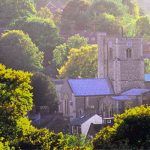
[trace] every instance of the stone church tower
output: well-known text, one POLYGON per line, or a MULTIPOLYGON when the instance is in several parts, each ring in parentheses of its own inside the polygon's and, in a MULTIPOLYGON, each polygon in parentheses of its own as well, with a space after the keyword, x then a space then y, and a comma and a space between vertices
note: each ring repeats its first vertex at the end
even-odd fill
POLYGON ((99 33, 97 37, 99 49, 98 62, 98 77, 101 78, 106 78, 108 77, 111 81, 114 88, 115 93, 118 94, 126 90, 128 90, 132 88, 144 88, 144 65, 143 54, 142 39, 138 38, 114 38, 108 37, 103 33, 99 33))

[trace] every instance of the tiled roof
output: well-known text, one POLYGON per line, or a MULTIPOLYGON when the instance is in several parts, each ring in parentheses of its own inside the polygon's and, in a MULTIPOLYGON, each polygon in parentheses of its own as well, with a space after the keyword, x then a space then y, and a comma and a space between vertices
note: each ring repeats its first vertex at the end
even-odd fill
POLYGON ((146 82, 150 82, 150 74, 145 74, 145 76, 144 77, 146 82))
POLYGON ((73 92, 75 96, 96 96, 109 95, 113 95, 114 93, 111 85, 108 79, 69 79, 68 82, 72 91, 73 92))
POLYGON ((139 96, 148 92, 150 92, 150 89, 132 89, 127 91, 122 93, 121 95, 128 96, 139 96))

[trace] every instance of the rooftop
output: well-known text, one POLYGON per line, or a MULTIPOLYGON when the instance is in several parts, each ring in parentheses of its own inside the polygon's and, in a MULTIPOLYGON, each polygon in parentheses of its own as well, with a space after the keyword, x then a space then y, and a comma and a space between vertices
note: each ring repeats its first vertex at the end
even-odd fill
POLYGON ((139 96, 148 92, 150 92, 150 89, 131 89, 127 91, 122 93, 121 95, 124 96, 139 96))
POLYGON ((114 93, 114 92, 109 80, 108 79, 104 79, 94 78, 92 79, 69 79, 68 82, 72 91, 73 92, 75 96, 96 96, 113 95, 114 93))

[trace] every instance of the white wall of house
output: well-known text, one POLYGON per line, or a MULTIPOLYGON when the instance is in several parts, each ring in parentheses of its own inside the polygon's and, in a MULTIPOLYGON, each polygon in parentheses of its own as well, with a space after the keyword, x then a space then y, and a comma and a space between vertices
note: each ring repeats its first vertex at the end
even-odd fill
POLYGON ((95 124, 102 124, 102 117, 100 117, 100 116, 96 114, 90 118, 85 122, 81 125, 81 133, 86 136, 89 130, 90 126, 92 123, 95 124))

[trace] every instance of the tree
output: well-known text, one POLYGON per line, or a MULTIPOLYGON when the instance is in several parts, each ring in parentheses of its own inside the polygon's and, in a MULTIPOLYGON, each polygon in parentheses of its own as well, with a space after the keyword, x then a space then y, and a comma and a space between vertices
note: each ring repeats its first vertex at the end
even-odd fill
POLYGON ((69 49, 74 48, 79 48, 83 46, 86 46, 87 44, 87 39, 85 37, 78 35, 80 34, 75 34, 75 35, 68 38, 67 42, 66 42, 69 49))
POLYGON ((30 37, 35 44, 39 49, 40 50, 44 52, 44 67, 50 66, 51 68, 51 73, 50 71, 51 76, 55 76, 55 67, 52 61, 53 57, 53 50, 58 44, 60 39, 59 36, 58 30, 53 21, 54 20, 48 19, 44 19, 39 17, 31 16, 25 19, 19 20, 14 24, 14 28, 22 30, 26 33, 28 33, 30 37))
POLYGON ((64 64, 67 60, 68 53, 70 49, 75 48, 79 48, 83 46, 86 46, 87 44, 87 39, 83 37, 78 34, 77 34, 73 36, 72 36, 69 38, 68 39, 66 42, 67 43, 62 44, 58 46, 57 45, 53 52, 54 62, 55 62, 57 67, 59 68, 64 65, 64 64))
POLYGON ((74 48, 69 51, 68 59, 66 63, 58 70, 59 74, 59 75, 61 78, 68 77, 83 77, 81 78, 90 77, 95 77, 97 73, 97 64, 98 54, 98 50, 97 46, 93 45, 93 46, 88 45, 86 46, 79 48, 81 49, 76 49, 74 48))
POLYGON ((19 69, 27 71, 33 71, 42 69, 43 55, 43 53, 39 51, 39 50, 32 42, 29 36, 21 31, 17 30, 10 30, 3 34, 0 39, 0 62, 4 64, 8 67, 10 67, 14 69, 19 69))
POLYGON ((119 35, 121 32, 121 26, 120 24, 115 17, 116 16, 114 16, 110 14, 105 13, 103 14, 102 14, 96 18, 96 21, 94 27, 95 25, 95 30, 101 32, 105 32, 110 35, 119 35))
POLYGON ((57 111, 58 107, 57 109, 58 104, 57 100, 56 93, 53 82, 51 81, 50 77, 45 75, 46 74, 40 73, 35 73, 32 78, 33 94, 33 100, 36 107, 43 106, 49 106, 50 113, 52 113, 56 111, 57 111))
POLYGON ((41 9, 37 12, 37 16, 45 19, 53 19, 53 15, 50 10, 46 7, 41 7, 43 8, 39 8, 41 9))
POLYGON ((150 23, 149 18, 145 16, 141 16, 136 22, 137 30, 137 35, 140 36, 146 36, 144 35, 150 36, 150 23))
POLYGON ((118 148, 123 149, 149 149, 150 147, 150 107, 148 106, 139 106, 141 107, 136 107, 125 111, 123 114, 115 116, 114 125, 111 127, 107 127, 101 130, 96 136, 93 141, 94 147, 94 149, 110 149, 110 148, 114 149, 118 148))
POLYGON ((69 1, 63 11, 61 21, 61 30, 64 31, 69 34, 72 31, 77 30, 81 30, 86 29, 87 22, 86 17, 86 11, 89 9, 87 8, 91 5, 85 0, 73 0, 69 1))
POLYGON ((3 26, 6 26, 14 20, 22 17, 28 16, 30 14, 36 14, 36 12, 35 8, 33 4, 30 0, 0 0, 0 20, 4 21, 2 22, 3 26))
POLYGON ((32 109, 32 94, 31 92, 32 88, 30 84, 31 84, 31 80, 30 79, 32 75, 31 73, 20 71, 16 71, 11 69, 7 69, 4 65, 0 64, 0 98, 1 96, 0 103, 0 149, 33 149, 45 149, 43 150, 52 149, 64 149, 64 139, 62 133, 56 134, 46 129, 37 129, 31 125, 31 123, 27 117, 26 117, 28 112, 32 109))
POLYGON ((26 72, 11 70, 13 69, 6 69, 6 67, 5 66, 0 64, 0 98, 1 96, 0 103, 0 137, 2 137, 4 138, 3 142, 14 140, 16 139, 20 132, 20 128, 17 125, 18 120, 23 117, 26 117, 28 110, 29 112, 32 108, 32 95, 30 92, 32 88, 30 85, 30 80, 31 74, 26 72))

